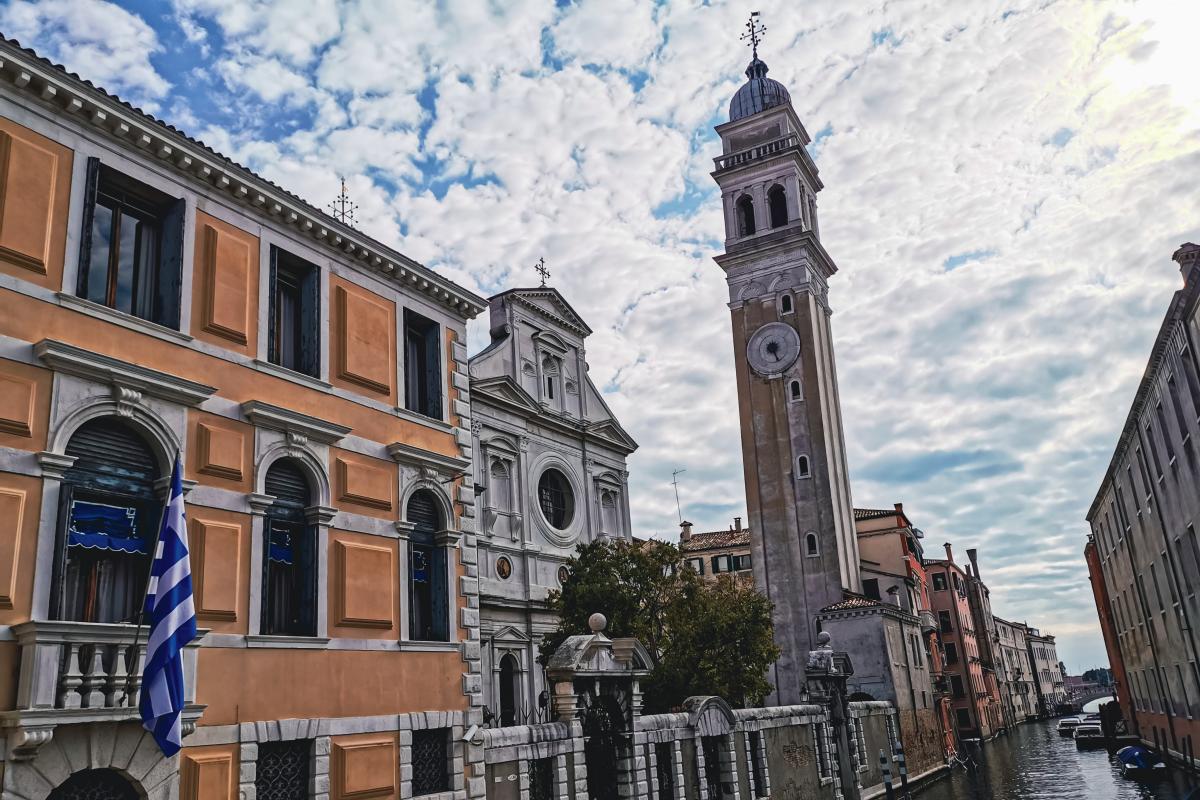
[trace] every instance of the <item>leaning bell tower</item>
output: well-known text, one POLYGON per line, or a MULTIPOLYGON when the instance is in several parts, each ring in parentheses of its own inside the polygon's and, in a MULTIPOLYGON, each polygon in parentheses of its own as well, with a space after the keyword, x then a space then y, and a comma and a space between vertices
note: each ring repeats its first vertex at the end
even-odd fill
POLYGON ((730 102, 729 121, 716 127, 723 146, 712 175, 721 189, 725 223, 725 252, 714 259, 725 273, 729 289, 744 471, 755 581, 774 606, 775 638, 783 653, 768 677, 776 687, 771 703, 799 703, 807 652, 816 648, 817 617, 822 608, 843 599, 843 588, 861 592, 858 548, 853 519, 827 293, 836 266, 820 243, 815 196, 823 187, 806 146, 810 141, 784 85, 767 77, 768 67, 756 54, 762 28, 752 16, 746 37, 753 47, 753 57, 746 71, 747 80, 730 102))

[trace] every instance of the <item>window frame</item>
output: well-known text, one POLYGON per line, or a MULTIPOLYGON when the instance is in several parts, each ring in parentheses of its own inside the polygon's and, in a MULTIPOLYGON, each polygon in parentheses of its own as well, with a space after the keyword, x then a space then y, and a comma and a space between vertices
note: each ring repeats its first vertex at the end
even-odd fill
POLYGON ((405 410, 438 421, 445 421, 445 400, 447 393, 445 382, 445 349, 442 345, 444 336, 442 324, 410 308, 405 308, 403 312, 403 342, 404 358, 405 410))
POLYGON ((322 366, 321 351, 322 322, 321 313, 322 271, 318 265, 273 243, 270 247, 270 259, 267 302, 268 334, 267 339, 267 362, 284 369, 320 379, 322 366), (285 364, 282 350, 283 316, 281 281, 295 286, 296 304, 294 312, 295 321, 290 336, 295 353, 291 364, 285 364))

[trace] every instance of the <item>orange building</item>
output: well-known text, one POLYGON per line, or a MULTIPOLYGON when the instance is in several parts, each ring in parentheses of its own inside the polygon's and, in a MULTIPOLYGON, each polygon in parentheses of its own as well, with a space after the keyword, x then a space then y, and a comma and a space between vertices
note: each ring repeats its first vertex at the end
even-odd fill
POLYGON ((951 546, 948 542, 945 546, 946 560, 927 560, 925 566, 930 578, 930 600, 937 617, 945 659, 944 671, 948 679, 951 703, 955 717, 955 724, 960 738, 987 739, 993 734, 990 717, 986 711, 990 694, 981 663, 976 631, 968 595, 967 573, 954 561, 951 546))
POLYGON ((1113 603, 1104 580, 1099 552, 1093 535, 1089 537, 1084 549, 1085 559, 1088 565, 1089 579, 1092 588, 1103 638, 1113 677, 1113 687, 1124 719, 1132 730, 1136 722, 1136 710, 1133 705, 1128 676, 1121 655, 1119 634, 1112 612, 1113 603))
POLYGON ((5 740, 1 797, 210 798, 483 796, 482 750, 464 742, 464 731, 481 720, 473 492, 461 484, 471 465, 465 325, 485 305, 482 299, 341 223, 180 132, 10 42, 0 41, 0 624, 0 735, 5 740), (182 454, 196 611, 202 633, 187 651, 185 735, 180 758, 164 759, 137 719, 135 621, 171 466, 182 454))

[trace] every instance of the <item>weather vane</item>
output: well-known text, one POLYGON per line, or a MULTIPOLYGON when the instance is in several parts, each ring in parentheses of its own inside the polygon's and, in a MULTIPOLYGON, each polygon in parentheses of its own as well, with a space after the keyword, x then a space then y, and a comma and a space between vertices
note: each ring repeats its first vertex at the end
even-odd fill
POLYGON ((334 201, 330 202, 328 207, 333 217, 343 224, 352 225, 357 224, 356 212, 359 206, 350 200, 348 193, 345 178, 340 178, 340 193, 334 201))
POLYGON ((766 31, 765 27, 759 20, 759 12, 755 11, 751 13, 746 25, 747 32, 740 37, 743 42, 748 40, 748 44, 752 46, 753 58, 757 60, 757 47, 766 31))
POLYGON ((540 257, 535 267, 535 271, 540 275, 542 288, 546 286, 546 282, 550 275, 550 271, 545 265, 544 257, 540 257))

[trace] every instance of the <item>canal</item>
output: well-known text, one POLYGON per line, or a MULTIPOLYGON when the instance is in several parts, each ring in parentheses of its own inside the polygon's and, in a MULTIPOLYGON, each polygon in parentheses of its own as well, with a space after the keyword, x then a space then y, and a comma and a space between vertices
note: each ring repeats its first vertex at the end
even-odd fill
POLYGON ((970 772, 956 766, 950 776, 929 787, 917 796, 917 800, 1186 800, 1200 800, 1200 790, 1190 799, 1189 792, 1200 784, 1200 779, 1172 769, 1170 779, 1146 784, 1122 778, 1116 764, 1104 750, 1078 751, 1072 740, 1058 735, 1054 721, 1022 724, 1009 735, 1000 737, 980 747, 972 747, 978 767, 970 772))

